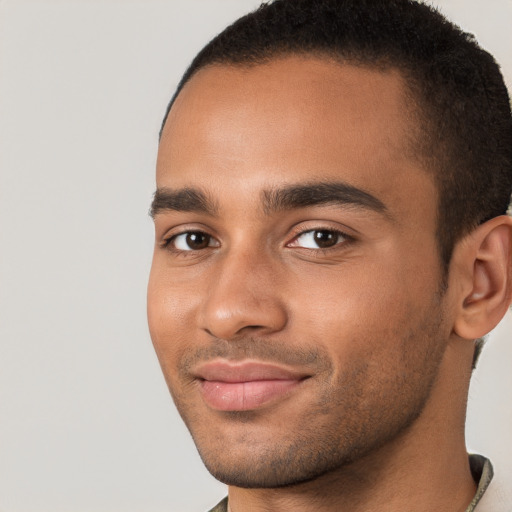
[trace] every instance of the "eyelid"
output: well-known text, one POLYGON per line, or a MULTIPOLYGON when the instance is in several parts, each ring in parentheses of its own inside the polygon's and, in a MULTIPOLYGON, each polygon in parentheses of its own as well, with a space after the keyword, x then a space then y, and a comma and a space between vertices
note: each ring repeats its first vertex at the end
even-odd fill
POLYGON ((292 240, 305 233, 315 231, 330 231, 338 233, 347 239, 354 240, 358 237, 359 233, 357 230, 333 221, 319 220, 308 220, 306 221, 297 222, 289 231, 288 240, 287 244, 292 240))

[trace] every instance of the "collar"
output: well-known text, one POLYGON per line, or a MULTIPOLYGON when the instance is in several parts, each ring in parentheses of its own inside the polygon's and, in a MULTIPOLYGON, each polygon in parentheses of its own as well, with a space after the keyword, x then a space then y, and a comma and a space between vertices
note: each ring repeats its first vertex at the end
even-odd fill
POLYGON ((494 475, 493 467, 490 460, 480 455, 472 454, 469 457, 470 468, 473 478, 478 485, 477 490, 473 499, 465 512, 473 512, 488 488, 494 475))

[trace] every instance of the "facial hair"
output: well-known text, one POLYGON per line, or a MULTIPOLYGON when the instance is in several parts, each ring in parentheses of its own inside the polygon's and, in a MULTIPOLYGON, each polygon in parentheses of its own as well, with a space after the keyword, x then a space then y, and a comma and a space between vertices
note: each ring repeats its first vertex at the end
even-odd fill
POLYGON ((204 464, 215 478, 229 485, 246 488, 273 488, 295 485, 312 480, 345 467, 388 444, 410 428, 423 411, 438 373, 447 340, 443 342, 441 334, 442 314, 439 295, 436 295, 419 320, 404 333, 403 326, 375 334, 375 347, 383 353, 381 368, 372 360, 359 359, 336 365, 332 355, 319 344, 299 347, 281 341, 255 337, 243 337, 233 340, 212 339, 210 344, 187 352, 179 361, 177 372, 181 385, 170 385, 175 403, 192 435, 204 464), (296 411, 289 403, 280 421, 281 409, 269 410, 214 412, 211 418, 205 417, 204 410, 192 398, 195 384, 189 370, 195 365, 221 357, 230 361, 252 359, 297 367, 312 374, 310 399, 305 402, 297 400, 296 411), (399 350, 388 358, 385 348, 388 339, 399 340, 399 350))

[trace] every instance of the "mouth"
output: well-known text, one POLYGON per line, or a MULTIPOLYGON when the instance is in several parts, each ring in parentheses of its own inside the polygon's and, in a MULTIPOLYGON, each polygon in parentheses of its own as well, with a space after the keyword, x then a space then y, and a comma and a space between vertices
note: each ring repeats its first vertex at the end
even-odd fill
POLYGON ((311 376, 277 365, 262 362, 246 361, 233 363, 225 360, 217 360, 200 365, 193 374, 199 384, 199 388, 202 398, 210 408, 220 411, 245 411, 254 410, 287 397, 311 376))

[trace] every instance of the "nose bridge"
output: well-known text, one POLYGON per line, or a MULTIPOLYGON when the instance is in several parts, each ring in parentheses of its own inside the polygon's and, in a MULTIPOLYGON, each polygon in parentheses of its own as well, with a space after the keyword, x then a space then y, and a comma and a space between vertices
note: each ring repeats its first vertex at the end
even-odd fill
POLYGON ((279 289, 277 266, 270 255, 263 250, 254 250, 250 248, 233 248, 221 256, 217 265, 218 272, 213 277, 203 311, 204 316, 203 320, 204 328, 214 336, 223 339, 229 339, 239 334, 245 329, 257 330, 260 334, 277 331, 283 328, 286 323, 286 313, 279 289))

